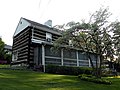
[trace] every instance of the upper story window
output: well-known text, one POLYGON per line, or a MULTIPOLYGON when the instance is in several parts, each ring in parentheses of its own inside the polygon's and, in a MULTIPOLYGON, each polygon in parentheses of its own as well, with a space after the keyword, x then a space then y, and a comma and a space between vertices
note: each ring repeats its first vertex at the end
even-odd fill
POLYGON ((69 40, 69 46, 73 47, 71 46, 73 46, 72 40, 69 40))
POLYGON ((50 33, 46 33, 46 41, 51 42, 52 42, 52 34, 50 33))
POLYGON ((22 24, 22 21, 20 21, 20 24, 22 24))

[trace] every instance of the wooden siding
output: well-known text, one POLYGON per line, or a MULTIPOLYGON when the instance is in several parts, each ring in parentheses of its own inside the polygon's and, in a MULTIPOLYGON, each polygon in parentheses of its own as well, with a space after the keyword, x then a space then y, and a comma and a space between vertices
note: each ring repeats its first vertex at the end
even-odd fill
POLYGON ((46 32, 38 29, 34 29, 33 32, 33 39, 35 39, 45 41, 46 39, 46 32))
MULTIPOLYGON (((46 41, 46 31, 41 30, 34 28, 33 33, 33 39, 42 40, 42 41, 46 41)), ((52 41, 54 41, 60 37, 59 35, 53 34, 52 35, 52 41)))
POLYGON ((54 41, 60 37, 59 35, 53 34, 52 35, 52 41, 54 41))
POLYGON ((18 57, 17 55, 18 58, 17 61, 28 61, 29 57, 29 51, 30 45, 29 47, 30 43, 31 33, 30 27, 27 28, 14 37, 13 38, 13 52, 17 52, 18 53, 18 57))

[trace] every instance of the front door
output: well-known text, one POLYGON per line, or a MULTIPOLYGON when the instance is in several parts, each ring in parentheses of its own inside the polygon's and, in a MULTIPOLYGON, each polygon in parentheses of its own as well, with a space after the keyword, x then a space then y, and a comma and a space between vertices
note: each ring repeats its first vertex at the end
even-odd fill
POLYGON ((34 64, 37 65, 41 65, 42 63, 42 51, 41 47, 35 47, 34 50, 34 64))

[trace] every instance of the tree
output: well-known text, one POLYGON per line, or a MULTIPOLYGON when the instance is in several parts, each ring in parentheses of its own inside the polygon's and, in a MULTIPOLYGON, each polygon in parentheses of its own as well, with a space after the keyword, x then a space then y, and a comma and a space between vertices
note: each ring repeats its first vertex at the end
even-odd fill
POLYGON ((86 23, 85 21, 74 23, 76 22, 69 22, 69 23, 65 25, 68 29, 64 29, 64 31, 61 37, 57 40, 54 43, 55 48, 58 48, 62 46, 60 45, 63 45, 67 47, 69 47, 69 41, 73 42, 72 43, 72 47, 78 48, 84 51, 85 52, 87 52, 87 54, 90 60, 91 65, 95 73, 94 73, 96 77, 101 77, 101 69, 102 63, 104 59, 105 56, 108 57, 114 54, 109 50, 113 50, 112 47, 112 42, 111 35, 109 33, 113 27, 112 26, 108 19, 111 14, 112 13, 108 12, 108 9, 106 9, 100 8, 100 9, 91 15, 89 22, 86 23), (90 53, 95 53, 96 55, 97 60, 96 61, 96 66, 94 66, 91 58, 90 53), (100 61, 99 65, 98 66, 98 61, 100 61))
POLYGON ((7 62, 7 64, 11 64, 10 63, 12 59, 12 54, 6 54, 8 53, 4 54, 4 58, 7 62))
POLYGON ((2 38, 0 38, 0 60, 5 60, 7 61, 5 62, 10 64, 12 57, 12 55, 10 54, 8 54, 8 52, 4 50, 5 44, 2 40, 2 38))
POLYGON ((120 69, 120 22, 118 21, 116 21, 112 24, 113 28, 113 38, 112 36, 114 48, 115 55, 117 58, 116 57, 116 62, 114 64, 118 66, 115 66, 118 72, 120 69), (119 69, 119 70, 118 71, 118 69, 119 69))
POLYGON ((0 59, 4 59, 4 53, 5 55, 4 48, 5 44, 4 43, 2 40, 2 38, 0 38, 0 59))

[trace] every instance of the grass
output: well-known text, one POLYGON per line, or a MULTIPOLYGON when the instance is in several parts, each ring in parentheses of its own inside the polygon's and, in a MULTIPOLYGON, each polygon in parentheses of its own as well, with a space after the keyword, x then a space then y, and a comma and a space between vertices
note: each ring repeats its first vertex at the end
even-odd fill
POLYGON ((49 74, 37 72, 32 71, 18 70, 0 70, 0 90, 120 90, 120 77, 117 77, 113 78, 110 77, 106 78, 110 80, 114 83, 111 85, 96 84, 91 82, 82 81, 78 78, 76 77, 78 76, 61 75, 49 74))
POLYGON ((11 65, 1 64, 0 63, 0 68, 9 68, 10 66, 11 65))

